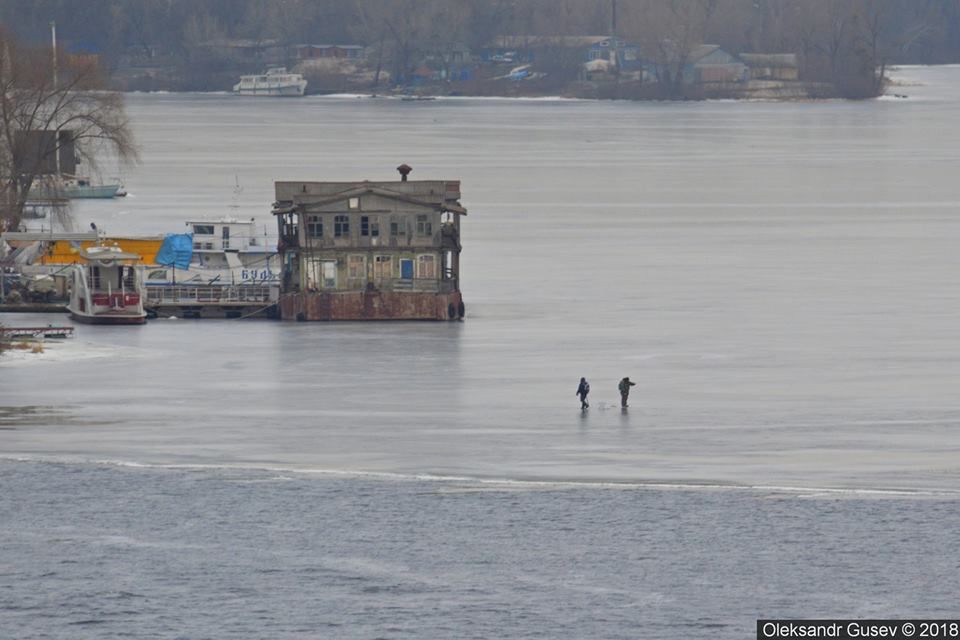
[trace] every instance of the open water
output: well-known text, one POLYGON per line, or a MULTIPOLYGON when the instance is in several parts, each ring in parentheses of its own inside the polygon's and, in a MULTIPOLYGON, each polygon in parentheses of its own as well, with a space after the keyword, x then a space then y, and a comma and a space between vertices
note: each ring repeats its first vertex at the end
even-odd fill
MULTIPOLYGON (((957 615, 960 484, 960 334, 957 330, 960 217, 960 67, 902 69, 895 92, 910 96, 862 102, 656 104, 549 100, 443 100, 420 102, 348 97, 266 100, 218 95, 131 95, 127 106, 144 156, 142 165, 125 173, 129 199, 78 205, 75 219, 117 233, 174 233, 196 217, 252 217, 271 230, 272 180, 392 179, 401 161, 414 166, 413 177, 463 180, 465 323, 285 324, 263 321, 157 321, 130 328, 77 327, 77 336, 39 354, 5 353, 0 364, 0 638, 741 638, 752 634, 757 617, 948 617, 957 615), (636 382, 628 412, 620 411, 615 383, 627 374, 636 382), (591 409, 582 413, 574 393, 580 375, 592 382, 591 409)), ((18 324, 60 322, 60 317, 4 315, 0 321, 18 324)))

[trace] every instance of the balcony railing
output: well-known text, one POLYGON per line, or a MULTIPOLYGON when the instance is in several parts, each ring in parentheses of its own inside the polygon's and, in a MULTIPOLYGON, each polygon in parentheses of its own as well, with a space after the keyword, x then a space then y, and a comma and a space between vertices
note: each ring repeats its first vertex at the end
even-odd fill
POLYGON ((448 293, 456 290, 456 282, 452 280, 420 279, 394 279, 392 280, 383 281, 381 287, 386 290, 403 291, 429 292, 448 293))
MULTIPOLYGON (((434 279, 405 279, 397 278, 376 280, 373 284, 374 289, 384 291, 399 291, 445 293, 449 293, 457 290, 457 282, 453 279, 438 280, 434 279)), ((366 279, 347 279, 345 287, 337 288, 331 288, 307 289, 316 292, 330 291, 334 293, 339 292, 367 290, 369 286, 366 279)))

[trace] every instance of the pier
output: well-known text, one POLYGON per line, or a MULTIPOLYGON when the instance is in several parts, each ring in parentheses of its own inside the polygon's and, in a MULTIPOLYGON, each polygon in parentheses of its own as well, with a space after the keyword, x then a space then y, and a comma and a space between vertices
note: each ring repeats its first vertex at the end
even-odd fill
POLYGON ((42 339, 65 338, 72 337, 74 329, 72 326, 56 326, 50 325, 45 327, 8 327, 0 326, 0 342, 21 339, 42 339))
POLYGON ((275 317, 279 293, 277 285, 150 285, 145 288, 146 292, 145 308, 151 317, 216 318, 275 317))

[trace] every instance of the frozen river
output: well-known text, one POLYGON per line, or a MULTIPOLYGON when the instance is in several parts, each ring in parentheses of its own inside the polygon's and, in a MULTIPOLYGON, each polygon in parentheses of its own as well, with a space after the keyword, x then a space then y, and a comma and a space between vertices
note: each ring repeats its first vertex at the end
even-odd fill
POLYGON ((270 224, 273 179, 391 179, 401 161, 414 166, 414 178, 461 178, 465 207, 463 286, 469 319, 461 324, 285 324, 261 322, 155 322, 133 329, 79 328, 77 340, 28 365, 0 364, 2 404, 40 406, 33 426, 6 434, 3 450, 12 454, 159 463, 231 464, 516 479, 650 481, 876 488, 960 488, 956 456, 960 443, 960 335, 957 331, 960 203, 956 180, 960 150, 960 68, 903 71, 917 86, 901 87, 912 98, 869 102, 652 104, 557 101, 456 100, 419 103, 351 98, 268 101, 220 95, 132 95, 129 107, 144 163, 127 177, 130 199, 81 203, 76 216, 115 233, 179 231, 187 218, 232 214, 270 224), (619 412, 616 383, 628 374, 637 384, 629 414, 619 412), (592 382, 592 410, 582 415, 573 392, 581 375, 592 382), (234 202, 235 175, 244 191, 234 202))
MULTIPOLYGON (((951 613, 957 574, 942 575, 944 558, 955 548, 960 493, 960 68, 907 68, 896 73, 908 98, 850 102, 637 104, 564 100, 438 100, 430 102, 338 97, 273 101, 223 95, 132 95, 127 102, 144 163, 124 176, 131 197, 76 208, 77 226, 92 222, 114 234, 179 232, 190 218, 250 216, 271 229, 272 180, 394 179, 393 168, 404 161, 415 168, 411 179, 462 179, 464 220, 463 288, 468 318, 462 323, 290 324, 269 321, 154 321, 140 328, 78 327, 75 338, 39 354, 0 357, 0 533, 13 537, 21 554, 0 553, 0 587, 12 576, 35 586, 44 571, 76 551, 51 544, 64 536, 80 547, 81 566, 73 580, 113 580, 132 570, 141 583, 111 590, 146 594, 156 608, 204 594, 193 606, 217 607, 217 590, 268 564, 246 527, 280 527, 285 533, 264 548, 275 549, 283 578, 301 586, 333 617, 325 632, 297 607, 298 623, 258 625, 246 605, 256 601, 277 616, 280 595, 254 575, 253 593, 233 596, 249 637, 744 637, 759 615, 880 617, 951 613), (426 590, 364 592, 371 606, 396 606, 395 615, 353 628, 365 610, 323 572, 389 575, 388 584, 412 580, 426 590), (218 583, 184 581, 172 601, 171 585, 134 562, 161 562, 166 544, 212 564, 218 583), (289 532, 327 524, 352 540, 305 543, 289 532), (636 381, 628 413, 618 409, 617 381, 625 375, 636 381), (841 554, 846 578, 841 590, 828 563, 811 568, 809 562, 841 554), (330 556, 306 581, 298 551, 330 556), (581 413, 574 391, 581 375, 591 380, 590 409, 581 413), (874 576, 878 561, 907 576, 904 584, 874 576), (193 518, 215 518, 198 533, 168 528, 193 518), (701 612, 679 631, 668 622, 696 603, 701 612), (118 510, 102 522, 88 524, 91 512, 118 510), (147 490, 147 506, 121 486, 147 490), (875 558, 869 540, 883 541, 886 555, 875 558), (260 506, 240 518, 238 501, 260 506), (92 578, 100 561, 113 578, 92 578), (273 487, 283 478, 302 495, 273 487), (501 618, 514 602, 521 616, 501 618), (418 546, 436 544, 439 559, 418 546)), ((142 612, 94 624, 95 629, 34 621, 25 637, 104 637, 146 627, 142 612)), ((156 637, 248 637, 209 627, 197 609, 156 637)), ((31 599, 16 587, 0 592, 0 624, 26 621, 18 608, 31 599)), ((0 322, 33 323, 61 320, 50 316, 0 316, 0 322)), ((51 603, 71 592, 54 577, 51 603)))

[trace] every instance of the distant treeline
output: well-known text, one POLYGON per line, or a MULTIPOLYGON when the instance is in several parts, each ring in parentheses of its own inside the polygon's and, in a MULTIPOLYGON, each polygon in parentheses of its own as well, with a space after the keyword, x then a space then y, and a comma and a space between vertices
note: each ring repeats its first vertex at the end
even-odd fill
POLYGON ((195 52, 210 42, 242 39, 256 42, 361 44, 373 51, 377 67, 398 78, 423 56, 456 43, 476 52, 498 35, 597 35, 611 32, 640 44, 644 54, 678 64, 697 44, 714 43, 733 53, 796 53, 802 61, 804 79, 835 83, 848 96, 875 93, 885 65, 899 63, 943 63, 960 61, 960 0, 82 0, 1 0, 0 22, 22 40, 38 44, 49 42, 49 22, 57 21, 60 40, 74 53, 97 53, 108 68, 131 56, 164 56, 202 83, 203 59, 195 52))

